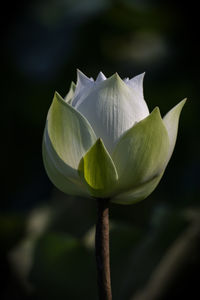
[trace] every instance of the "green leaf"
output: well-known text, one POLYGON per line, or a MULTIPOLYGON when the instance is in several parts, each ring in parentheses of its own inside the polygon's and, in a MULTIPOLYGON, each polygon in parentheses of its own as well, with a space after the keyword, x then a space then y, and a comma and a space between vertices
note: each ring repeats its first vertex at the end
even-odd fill
POLYGON ((169 161, 173 152, 175 145, 177 137, 178 130, 178 126, 180 114, 185 103, 187 99, 185 99, 180 102, 167 113, 163 119, 163 121, 168 133, 170 146, 169 149, 168 159, 167 163, 169 161))
POLYGON ((167 132, 160 115, 159 109, 155 108, 151 114, 146 118, 135 125, 122 136, 115 148, 112 157, 118 172, 119 179, 119 183, 118 185, 119 191, 135 189, 161 174, 165 167, 169 149, 169 140, 167 132))
POLYGON ((94 143, 96 141, 96 137, 89 123, 83 116, 67 103, 62 98, 58 93, 55 93, 54 99, 49 111, 43 139, 43 157, 44 163, 47 173, 54 184, 60 189, 68 194, 80 194, 79 188, 83 191, 84 189, 81 185, 80 178, 77 171, 79 162, 81 158, 94 143), (77 193, 73 183, 77 185, 77 193))
POLYGON ((81 177, 85 182, 91 193, 95 197, 110 197, 112 194, 118 177, 116 169, 111 157, 105 147, 101 139, 98 139, 96 143, 92 146, 86 154, 81 160, 79 164, 79 173, 81 177))
POLYGON ((157 176, 149 181, 145 182, 145 183, 138 186, 126 192, 119 194, 110 200, 114 203, 128 205, 136 203, 144 199, 151 194, 156 187, 159 183, 161 179, 164 172, 161 175, 157 176))

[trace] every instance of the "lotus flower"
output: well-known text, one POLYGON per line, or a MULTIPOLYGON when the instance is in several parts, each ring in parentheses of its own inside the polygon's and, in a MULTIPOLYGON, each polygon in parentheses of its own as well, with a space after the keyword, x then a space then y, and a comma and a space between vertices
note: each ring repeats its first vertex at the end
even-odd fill
POLYGON ((78 70, 77 84, 72 83, 68 93, 64 99, 56 91, 47 118, 43 141, 43 158, 46 171, 50 179, 56 187, 65 193, 71 195, 99 198, 109 198, 111 202, 122 204, 132 204, 147 197, 157 186, 161 178, 173 152, 176 140, 180 113, 186 100, 181 101, 167 113, 162 120, 158 106, 150 113, 143 96, 143 80, 144 74, 122 80, 117 73, 107 79, 101 71, 96 79, 89 78, 78 70))

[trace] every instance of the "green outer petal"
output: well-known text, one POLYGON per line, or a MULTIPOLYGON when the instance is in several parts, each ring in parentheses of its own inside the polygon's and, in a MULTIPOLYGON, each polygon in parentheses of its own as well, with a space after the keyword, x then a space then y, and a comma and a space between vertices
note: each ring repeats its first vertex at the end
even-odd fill
POLYGON ((70 87, 70 88, 67 94, 64 99, 64 101, 71 105, 73 100, 74 93, 75 93, 76 86, 74 82, 72 80, 70 87))
POLYGON ((96 143, 92 146, 86 154, 81 160, 79 164, 79 173, 81 177, 85 182, 90 191, 92 196, 101 198, 104 197, 110 197, 114 190, 118 177, 116 169, 111 157, 110 156, 101 139, 98 139, 96 143))
POLYGON ((120 191, 136 188, 158 176, 163 172, 168 155, 169 147, 169 140, 167 132, 160 115, 159 109, 155 108, 151 114, 147 117, 135 125, 122 136, 115 148, 112 157, 118 172, 119 180, 118 186, 120 191))
POLYGON ((69 166, 73 169, 77 170, 78 166, 80 160, 94 143, 96 141, 96 137, 94 132, 88 121, 77 111, 62 99, 62 97, 57 93, 55 93, 54 99, 49 111, 46 125, 48 133, 49 138, 51 142, 52 146, 59 157, 69 166))
POLYGON ((78 164, 81 158, 94 143, 96 141, 96 137, 88 121, 78 112, 62 99, 63 98, 56 93, 49 111, 45 128, 43 140, 43 158, 46 171, 50 179, 58 189, 68 194, 88 196, 89 194, 78 173, 78 164))
POLYGON ((150 195, 159 183, 161 179, 164 172, 163 173, 158 176, 157 176, 149 181, 142 184, 133 189, 123 193, 119 194, 111 199, 111 202, 118 204, 128 205, 136 203, 144 199, 150 195))
POLYGON ((88 196, 88 195, 87 191, 83 185, 80 180, 78 182, 78 175, 76 180, 65 175, 67 166, 65 166, 64 162, 61 161, 59 157, 56 157, 56 152, 52 157, 51 149, 49 152, 49 148, 46 147, 45 137, 44 133, 42 152, 43 152, 43 158, 44 166, 49 178, 56 187, 63 192, 70 195, 83 196, 88 196), (59 164, 57 163, 59 160, 59 164))
POLYGON ((170 145, 168 157, 167 163, 169 161, 173 152, 175 145, 177 137, 178 130, 178 126, 180 114, 183 107, 187 99, 185 99, 180 102, 174 107, 164 116, 163 121, 168 133, 170 145))
POLYGON ((45 128, 43 139, 42 150, 44 166, 49 178, 56 187, 63 192, 67 194, 81 196, 88 196, 87 189, 86 191, 85 187, 81 181, 79 176, 77 170, 72 169, 71 167, 64 163, 64 161, 58 156, 53 147, 50 140, 48 135, 47 128, 45 128))

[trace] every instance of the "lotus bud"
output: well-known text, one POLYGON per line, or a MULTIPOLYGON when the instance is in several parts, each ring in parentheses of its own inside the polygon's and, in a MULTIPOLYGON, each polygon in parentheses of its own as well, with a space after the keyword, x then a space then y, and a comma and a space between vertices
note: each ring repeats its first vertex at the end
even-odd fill
POLYGON ((132 204, 145 198, 153 191, 160 181, 163 174, 173 152, 177 136, 179 117, 186 100, 184 99, 174 107, 162 118, 158 106, 150 113, 143 95, 143 80, 144 74, 122 80, 117 73, 107 79, 101 71, 95 80, 86 76, 78 70, 76 86, 73 82, 68 93, 64 99, 56 91, 48 114, 44 132, 43 145, 43 158, 46 171, 50 179, 57 188, 67 194, 87 197, 104 198, 110 198, 111 202, 122 204, 132 204))

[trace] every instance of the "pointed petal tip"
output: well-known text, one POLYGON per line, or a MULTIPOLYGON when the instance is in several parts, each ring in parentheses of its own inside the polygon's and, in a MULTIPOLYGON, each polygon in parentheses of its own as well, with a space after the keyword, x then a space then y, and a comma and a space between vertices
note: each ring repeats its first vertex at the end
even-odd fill
POLYGON ((108 153, 109 153, 104 143, 102 138, 99 137, 96 142, 96 144, 104 148, 104 150, 108 153))
POLYGON ((136 75, 142 77, 143 79, 144 77, 146 73, 147 72, 143 72, 143 73, 136 75))
POLYGON ((52 98, 58 99, 62 98, 60 94, 56 91, 54 93, 54 97, 52 98))
POLYGON ((187 101, 189 99, 185 98, 179 102, 176 106, 179 106, 180 108, 180 113, 183 107, 187 101))
POLYGON ((82 73, 85 77, 86 75, 78 68, 76 68, 77 75, 80 75, 78 74, 82 75, 82 73))
POLYGON ((55 91, 54 95, 53 100, 55 100, 59 101, 63 103, 64 102, 65 104, 65 102, 61 95, 56 91, 55 91))
POLYGON ((100 82, 106 80, 106 77, 102 71, 100 71, 96 79, 96 82, 100 82))
POLYGON ((182 103, 183 106, 187 101, 189 99, 187 97, 183 99, 180 103, 182 103))
POLYGON ((102 143, 103 145, 103 141, 102 138, 98 137, 100 138, 97 139, 98 143, 102 143))
POLYGON ((77 68, 77 80, 80 79, 82 78, 80 77, 87 77, 84 73, 77 68))
POLYGON ((114 75, 116 79, 118 79, 122 80, 118 73, 116 72, 115 71, 114 75))
POLYGON ((182 100, 171 109, 172 110, 176 111, 174 110, 178 109, 179 113, 180 114, 182 110, 182 109, 185 104, 187 100, 187 98, 185 98, 182 100))
POLYGON ((124 81, 123 81, 117 72, 114 73, 114 74, 110 76, 107 80, 111 82, 114 81, 112 82, 119 83, 123 83, 121 84, 126 85, 124 81))
POLYGON ((142 79, 143 81, 146 74, 146 72, 144 72, 140 74, 142 79))
POLYGON ((87 81, 94 81, 94 79, 92 78, 87 77, 84 73, 77 68, 77 84, 79 81, 83 83, 87 81))
POLYGON ((154 116, 155 115, 160 119, 162 119, 159 107, 157 105, 153 110, 149 116, 154 116))
POLYGON ((146 73, 147 72, 142 72, 144 73, 141 73, 131 78, 130 81, 133 81, 137 79, 137 80, 140 79, 140 81, 143 81, 144 77, 146 73))
POLYGON ((77 79, 77 83, 79 78, 82 74, 84 75, 82 71, 79 71, 81 70, 77 68, 76 71, 77 79))

